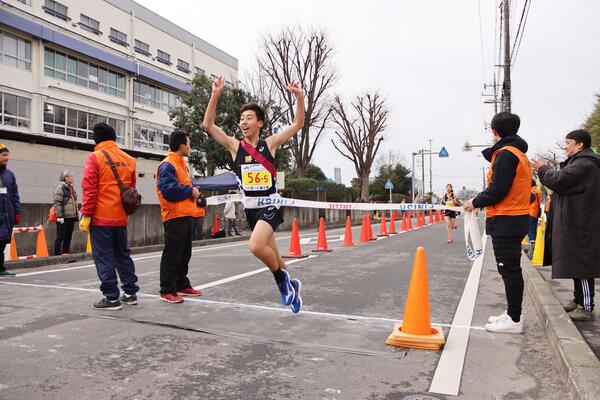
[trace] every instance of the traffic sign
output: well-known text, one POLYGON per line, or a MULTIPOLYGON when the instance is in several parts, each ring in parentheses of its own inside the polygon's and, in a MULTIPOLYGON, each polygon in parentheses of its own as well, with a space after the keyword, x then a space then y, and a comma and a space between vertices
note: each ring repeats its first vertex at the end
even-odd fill
POLYGON ((394 186, 392 182, 388 179, 384 187, 385 189, 389 189, 390 190, 394 189, 394 186))
POLYGON ((448 152, 445 148, 446 147, 442 147, 442 148, 439 153, 439 157, 441 158, 445 158, 449 157, 449 153, 448 152))

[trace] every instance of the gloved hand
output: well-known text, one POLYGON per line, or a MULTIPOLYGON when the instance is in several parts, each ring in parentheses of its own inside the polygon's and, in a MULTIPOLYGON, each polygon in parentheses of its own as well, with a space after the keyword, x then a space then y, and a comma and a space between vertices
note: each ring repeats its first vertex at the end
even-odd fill
POLYGON ((61 224, 64 223, 64 218, 57 218, 57 222, 61 224))
POLYGON ((18 214, 17 213, 14 217, 14 223, 15 225, 19 225, 20 223, 20 215, 18 214))
POLYGON ((79 227, 80 231, 85 232, 89 232, 89 228, 91 221, 91 217, 89 216, 83 216, 80 221, 79 223, 79 227))

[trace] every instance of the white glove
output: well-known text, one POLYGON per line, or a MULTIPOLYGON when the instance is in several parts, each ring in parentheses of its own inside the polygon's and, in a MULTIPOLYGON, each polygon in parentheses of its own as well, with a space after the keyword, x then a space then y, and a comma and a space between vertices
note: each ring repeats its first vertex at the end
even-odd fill
POLYGON ((61 224, 64 223, 64 218, 57 218, 57 222, 61 224))

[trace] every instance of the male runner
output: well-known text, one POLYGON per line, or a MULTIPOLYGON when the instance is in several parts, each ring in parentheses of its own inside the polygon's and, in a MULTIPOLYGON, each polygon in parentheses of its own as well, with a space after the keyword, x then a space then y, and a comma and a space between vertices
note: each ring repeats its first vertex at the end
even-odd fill
MULTIPOLYGON (((229 151, 234 162, 240 188, 247 197, 278 196, 276 186, 276 171, 273 165, 276 150, 297 133, 304 126, 304 91, 295 83, 290 83, 286 89, 296 96, 296 110, 294 119, 291 125, 285 128, 278 134, 262 139, 258 136, 264 124, 264 111, 256 103, 245 104, 240 111, 240 128, 244 137, 242 141, 228 135, 215 125, 216 106, 225 86, 221 76, 213 82, 211 97, 208 104, 203 123, 204 128, 215 140, 229 151)), ((301 283, 298 279, 291 280, 284 261, 281 257, 276 244, 274 232, 283 221, 283 211, 277 207, 272 206, 265 208, 249 209, 245 210, 248 223, 252 231, 249 241, 249 250, 272 271, 281 295, 282 304, 290 306, 292 312, 298 313, 302 305, 302 300, 300 295, 301 283)))

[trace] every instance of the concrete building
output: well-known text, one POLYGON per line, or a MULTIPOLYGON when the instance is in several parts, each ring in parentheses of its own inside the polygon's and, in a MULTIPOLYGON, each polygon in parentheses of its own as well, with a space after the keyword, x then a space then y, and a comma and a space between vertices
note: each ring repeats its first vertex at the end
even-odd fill
POLYGON ((22 202, 26 204, 51 204, 52 191, 63 169, 68 168, 75 171, 77 192, 81 193, 79 185, 84 159, 93 148, 92 129, 95 123, 103 121, 115 127, 120 145, 138 160, 138 189, 143 196, 143 204, 157 204, 153 176, 157 163, 168 151, 168 134, 173 130, 167 111, 178 104, 180 94, 190 89, 190 83, 196 73, 223 77, 231 84, 237 84, 238 60, 131 0, 0 0, 0 139, 11 151, 10 167, 17 175, 22 202))

